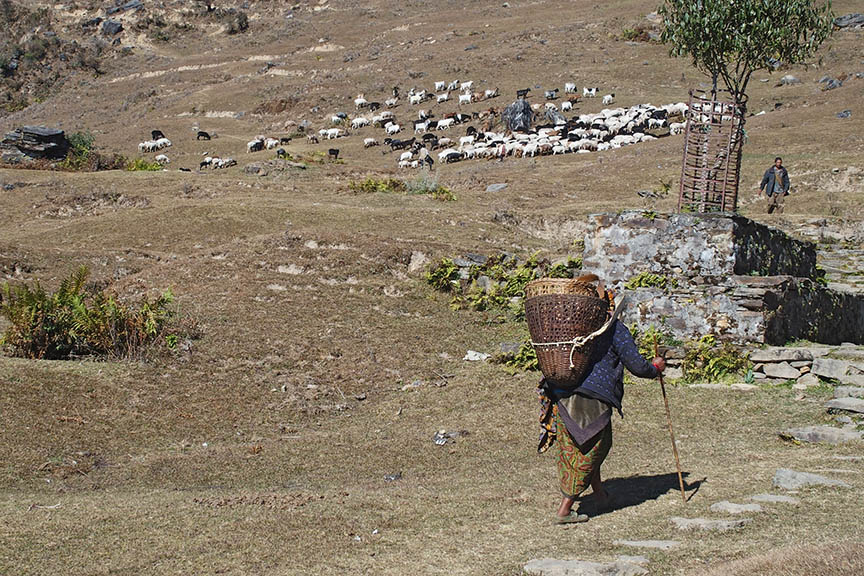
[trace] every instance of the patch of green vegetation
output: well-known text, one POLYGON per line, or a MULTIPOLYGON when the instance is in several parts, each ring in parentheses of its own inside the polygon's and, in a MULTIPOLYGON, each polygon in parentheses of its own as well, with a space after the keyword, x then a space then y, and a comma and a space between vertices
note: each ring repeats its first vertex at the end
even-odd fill
POLYGON ((696 342, 691 344, 687 348, 683 364, 683 381, 688 382, 717 382, 729 377, 744 374, 750 366, 749 358, 736 347, 729 343, 718 343, 715 337, 711 335, 706 335, 696 342))
POLYGON ((646 271, 639 274, 633 277, 625 284, 626 288, 633 290, 644 287, 653 288, 659 288, 665 290, 674 288, 678 285, 677 280, 663 275, 651 273, 646 271))
POLYGON ((525 371, 539 371, 539 365, 535 349, 531 343, 529 338, 525 338, 520 345, 519 349, 515 353, 507 354, 500 354, 494 357, 493 361, 506 367, 508 371, 512 374, 525 371))
POLYGON ((408 191, 405 184, 401 179, 389 178, 378 179, 369 177, 361 181, 351 181, 349 184, 349 190, 354 193, 370 194, 373 193, 404 193, 408 191))
POLYGON ((153 161, 149 161, 144 158, 137 158, 128 162, 125 169, 128 171, 161 171, 163 167, 160 163, 153 161))
POLYGON ((141 358, 146 348, 171 336, 176 348, 178 334, 169 328, 176 312, 172 307, 173 295, 169 290, 152 300, 143 298, 136 307, 120 303, 112 293, 88 284, 89 270, 82 266, 63 280, 58 290, 53 293, 46 292, 37 281, 32 287, 24 284, 11 287, 7 282, 0 290, 0 315, 10 323, 0 340, 0 346, 13 356, 35 359, 66 359, 83 356, 98 356, 116 359, 141 358))
POLYGON ((494 311, 505 312, 511 319, 518 320, 524 319, 524 293, 527 282, 544 277, 572 278, 582 265, 581 258, 571 258, 565 263, 561 263, 553 266, 548 259, 541 259, 535 254, 523 262, 511 255, 501 254, 488 258, 484 264, 467 267, 467 278, 460 278, 460 268, 454 264, 453 259, 444 258, 432 267, 427 275, 427 282, 437 290, 452 293, 450 305, 454 310, 468 309, 478 311, 494 311))
POLYGON ((640 354, 647 358, 653 358, 655 354, 655 341, 659 347, 674 348, 682 346, 683 342, 673 336, 670 332, 657 327, 653 324, 649 325, 644 331, 639 329, 638 325, 634 324, 630 326, 630 330, 638 347, 640 354))
POLYGON ((404 183, 408 194, 423 194, 431 196, 433 199, 441 201, 454 201, 456 198, 451 190, 439 184, 436 176, 426 173, 422 173, 415 178, 404 183))
POLYGON ((95 139, 91 132, 74 132, 67 135, 67 139, 69 143, 69 149, 66 157, 61 164, 62 168, 75 171, 82 170, 88 163, 89 159, 94 147, 95 139))

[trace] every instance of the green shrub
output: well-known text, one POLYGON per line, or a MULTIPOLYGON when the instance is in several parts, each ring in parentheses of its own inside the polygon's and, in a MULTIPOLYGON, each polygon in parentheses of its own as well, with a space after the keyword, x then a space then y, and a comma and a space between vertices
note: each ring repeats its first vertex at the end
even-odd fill
POLYGON ((349 184, 349 190, 354 193, 370 194, 371 193, 404 193, 408 191, 404 181, 392 178, 388 178, 378 179, 369 177, 362 181, 351 181, 349 184))
POLYGON ((677 339, 669 333, 659 328, 652 324, 644 331, 640 330, 636 324, 630 326, 630 330, 636 342, 641 355, 647 358, 653 358, 655 354, 655 341, 659 347, 678 347, 682 345, 681 341, 677 339))
POLYGON ((677 286, 677 280, 666 276, 647 272, 643 272, 638 275, 631 278, 626 284, 626 288, 633 290, 642 287, 654 287, 666 290, 677 286))
POLYGON ((137 158, 128 162, 124 168, 128 171, 161 171, 163 167, 160 163, 153 161, 151 162, 144 158, 137 158))
POLYGON ((36 282, 33 286, 4 284, 0 290, 0 313, 10 324, 0 339, 0 346, 13 356, 42 359, 66 359, 79 356, 100 356, 116 359, 140 358, 148 346, 174 335, 173 342, 176 347, 176 331, 170 330, 175 313, 171 307, 173 296, 169 290, 153 300, 143 298, 136 307, 118 302, 113 294, 86 284, 89 274, 87 267, 81 267, 64 280, 56 292, 48 293, 36 282))
POLYGON ((87 165, 90 156, 93 150, 95 139, 91 132, 75 132, 67 135, 67 139, 69 143, 69 149, 66 158, 61 165, 63 168, 76 171, 81 170, 87 165))
POLYGON ((456 198, 452 191, 438 183, 437 176, 425 173, 420 173, 415 179, 405 182, 405 187, 408 194, 423 195, 428 195, 437 200, 444 201, 454 201, 456 198))
POLYGON ((740 350, 729 343, 718 344, 715 337, 707 334, 698 341, 687 347, 683 364, 683 381, 688 382, 716 382, 730 376, 744 374, 749 366, 749 360, 746 354, 742 354, 740 350))
POLYGON ((539 371, 539 366, 536 351, 528 338, 523 341, 515 354, 501 354, 495 357, 494 361, 507 367, 510 372, 514 373, 522 371, 539 371))
POLYGON ((454 290, 454 286, 458 286, 459 276, 459 269, 450 258, 443 258, 440 262, 432 267, 426 274, 426 282, 438 291, 446 292, 450 292, 454 290))

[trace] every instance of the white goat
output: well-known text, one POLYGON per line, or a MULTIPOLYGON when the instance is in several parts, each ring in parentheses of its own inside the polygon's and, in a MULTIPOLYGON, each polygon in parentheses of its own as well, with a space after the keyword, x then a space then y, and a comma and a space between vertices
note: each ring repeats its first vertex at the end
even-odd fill
POLYGON ((612 93, 604 96, 602 100, 602 104, 605 105, 609 105, 613 103, 614 101, 615 95, 616 94, 612 93))
POLYGON ((440 91, 445 90, 446 86, 446 82, 442 81, 436 81, 434 84, 434 88, 436 91, 440 91))
POLYGON ((458 103, 459 105, 466 104, 470 104, 472 101, 472 95, 469 91, 468 93, 460 94, 459 96, 458 103))
POLYGON ((360 94, 354 101, 355 107, 355 109, 360 109, 368 105, 368 102, 363 95, 364 94, 360 94))
POLYGON ((364 148, 367 148, 379 145, 378 141, 374 138, 365 138, 364 141, 364 148))
POLYGON ((577 88, 575 83, 574 83, 569 82, 564 84, 564 90, 565 94, 574 93, 576 93, 577 88))
POLYGON ((437 103, 441 103, 445 102, 449 100, 449 92, 445 92, 441 94, 438 94, 436 97, 437 103))
POLYGON ((371 123, 368 118, 362 117, 358 117, 353 119, 351 123, 352 129, 356 129, 367 126, 371 123))
POLYGON ((388 135, 394 135, 401 131, 401 126, 392 122, 388 122, 385 126, 385 129, 388 135))
POLYGON ((160 154, 156 156, 154 160, 161 165, 166 165, 170 163, 170 162, 169 158, 165 155, 164 154, 160 154))
POLYGON ((583 89, 583 97, 588 98, 595 98, 597 95, 597 90, 599 90, 595 87, 591 88, 585 87, 583 89))

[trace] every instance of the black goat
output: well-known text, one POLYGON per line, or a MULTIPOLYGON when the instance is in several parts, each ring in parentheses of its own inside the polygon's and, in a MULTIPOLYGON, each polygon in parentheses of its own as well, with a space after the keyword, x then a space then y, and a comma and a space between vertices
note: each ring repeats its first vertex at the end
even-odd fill
POLYGON ((532 90, 530 88, 522 89, 517 90, 517 99, 524 99, 529 94, 527 93, 531 91, 532 90))
POLYGON ((386 140, 384 142, 390 145, 391 151, 400 150, 404 150, 413 146, 416 140, 413 136, 410 140, 390 140, 389 144, 386 140))
POLYGON ((160 130, 152 130, 151 133, 152 140, 156 140, 160 139, 165 138, 165 137, 164 133, 160 130))
POLYGON ((279 148, 278 150, 277 148, 276 154, 277 158, 283 158, 281 159, 287 158, 287 153, 283 148, 279 148))
POLYGON ((340 151, 338 150, 340 149, 330 148, 332 149, 328 149, 328 157, 333 160, 338 160, 340 151))
POLYGON ((292 140, 292 138, 288 137, 281 137, 279 141, 281 145, 282 144, 290 144, 292 140))
POLYGON ((197 133, 196 140, 211 140, 211 138, 210 134, 204 131, 198 131, 197 133))
POLYGON ((379 102, 369 102, 367 106, 370 111, 375 111, 381 108, 381 103, 379 102))

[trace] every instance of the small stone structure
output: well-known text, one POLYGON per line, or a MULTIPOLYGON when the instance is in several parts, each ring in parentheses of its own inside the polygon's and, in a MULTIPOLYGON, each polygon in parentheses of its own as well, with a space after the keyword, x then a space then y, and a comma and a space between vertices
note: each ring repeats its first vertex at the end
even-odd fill
POLYGON ((585 241, 583 270, 597 274, 610 286, 627 293, 629 304, 624 313, 624 321, 664 328, 680 339, 691 340, 710 334, 735 343, 783 344, 800 338, 829 345, 844 342, 864 343, 864 295, 830 290, 821 283, 822 273, 816 266, 815 245, 793 239, 781 231, 762 225, 740 216, 725 214, 678 214, 668 215, 634 211, 615 214, 589 215, 589 226, 585 241), (644 284, 629 290, 628 284, 644 284))
POLYGON ((63 130, 38 126, 24 126, 6 134, 4 139, 0 143, 0 157, 4 163, 14 164, 31 159, 39 159, 60 160, 66 157, 69 147, 69 143, 63 130))

